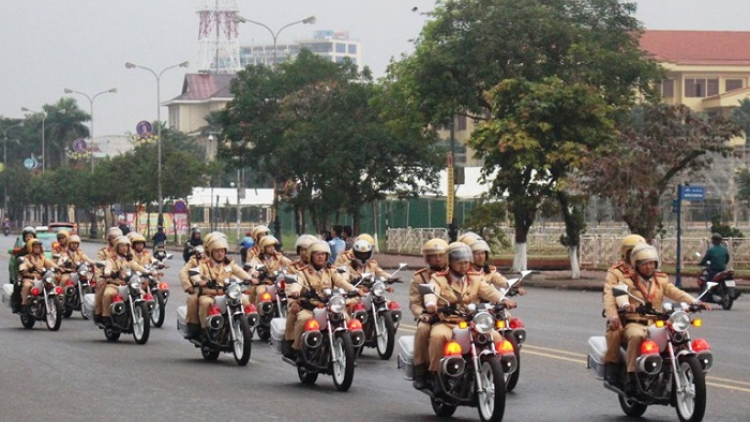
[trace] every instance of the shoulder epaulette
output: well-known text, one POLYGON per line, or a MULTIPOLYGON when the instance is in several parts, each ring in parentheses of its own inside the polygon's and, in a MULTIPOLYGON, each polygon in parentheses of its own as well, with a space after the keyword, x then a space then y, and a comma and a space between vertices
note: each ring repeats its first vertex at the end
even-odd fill
POLYGON ((490 272, 497 272, 497 268, 495 266, 491 265, 489 265, 489 268, 490 272))
POLYGON ((449 275, 449 273, 446 269, 445 271, 438 271, 434 273, 433 274, 433 275, 445 277, 449 275))
POLYGON ((413 274, 419 274, 424 273, 424 272, 429 270, 429 268, 423 268, 418 270, 413 274))
POLYGON ((467 275, 481 275, 482 273, 478 271, 472 270, 468 270, 467 273, 467 275))

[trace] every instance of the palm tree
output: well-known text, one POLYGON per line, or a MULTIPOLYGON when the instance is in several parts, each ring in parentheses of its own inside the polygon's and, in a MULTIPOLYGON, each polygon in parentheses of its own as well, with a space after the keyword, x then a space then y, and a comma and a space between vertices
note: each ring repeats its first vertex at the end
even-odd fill
POLYGON ((47 168, 61 167, 67 164, 66 148, 71 149, 74 140, 78 138, 84 138, 88 136, 89 128, 82 123, 90 120, 91 116, 87 113, 78 107, 76 100, 72 98, 61 98, 56 104, 42 106, 47 113, 46 128, 46 155, 48 158, 47 168))

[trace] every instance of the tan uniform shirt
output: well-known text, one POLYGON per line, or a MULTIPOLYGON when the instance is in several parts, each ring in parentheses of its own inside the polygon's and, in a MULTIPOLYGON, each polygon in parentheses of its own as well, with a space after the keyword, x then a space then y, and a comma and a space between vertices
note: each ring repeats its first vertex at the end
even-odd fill
MULTIPOLYGON (((622 280, 628 287, 630 293, 646 302, 650 302, 657 311, 662 309, 664 297, 680 302, 692 303, 695 298, 671 284, 666 274, 657 272, 652 278, 650 283, 635 273, 630 277, 622 280)), ((645 323, 648 318, 635 313, 626 313, 624 319, 628 322, 640 322, 645 323)), ((617 315, 617 310, 613 295, 611 303, 605 303, 605 315, 614 310, 614 315, 617 315)), ((640 306, 641 303, 629 296, 630 305, 640 306)))
POLYGON ((65 272, 71 273, 75 271, 77 266, 84 262, 90 263, 91 261, 87 256, 82 250, 72 251, 67 249, 61 253, 57 263, 58 266, 61 266, 66 259, 70 261, 73 264, 65 267, 63 267, 65 272))
POLYGON ((603 289, 603 305, 606 319, 608 320, 618 315, 618 311, 612 289, 614 286, 635 275, 631 266, 624 261, 620 261, 608 269, 603 289))
POLYGON ((57 267, 55 263, 49 259, 43 254, 41 255, 29 254, 24 257, 24 262, 19 267, 19 271, 22 277, 31 279, 36 278, 41 278, 47 269, 53 269, 57 267))
POLYGON ((246 251, 245 262, 251 262, 253 258, 259 254, 260 252, 259 248, 256 243, 256 245, 246 251))
MULTIPOLYGON (((424 299, 425 304, 433 303, 440 307, 446 305, 445 299, 458 310, 466 311, 465 306, 471 303, 477 303, 481 301, 487 301, 493 303, 499 303, 502 297, 499 291, 489 284, 480 273, 473 271, 469 271, 466 275, 459 279, 455 278, 449 270, 441 272, 436 272, 431 277, 431 284, 435 286, 435 294, 426 295, 424 299), (443 297, 439 301, 438 297, 443 297)), ((447 321, 451 321, 452 319, 443 315, 440 315, 441 320, 447 321)))
POLYGON ((507 279, 498 272, 496 266, 489 265, 485 267, 475 268, 475 270, 482 274, 487 282, 498 288, 507 289, 509 285, 507 279), (490 271, 486 271, 487 268, 490 271))
POLYGON ((314 291, 319 295, 323 296, 323 290, 327 288, 341 288, 348 292, 355 288, 331 267, 323 267, 320 271, 316 271, 312 265, 303 267, 297 274, 300 286, 292 285, 288 285, 286 290, 288 295, 293 292, 297 291, 310 289, 314 291), (307 289, 301 288, 301 286, 307 287, 307 289))
MULTIPOLYGON (((202 276, 209 280, 213 281, 220 286, 225 286, 233 276, 242 280, 246 280, 250 279, 250 275, 246 272, 231 259, 227 258, 222 262, 217 262, 211 258, 207 257, 200 260, 198 267, 202 276)), ((223 294, 221 290, 204 287, 199 290, 199 295, 208 295, 213 296, 223 294)))
POLYGON ((415 272, 409 287, 409 307, 415 317, 419 317, 424 311, 424 301, 422 296, 419 291, 419 284, 429 284, 431 280, 431 277, 434 272, 429 268, 424 268, 415 272))
POLYGON ((265 265, 269 274, 274 271, 281 271, 285 267, 290 268, 292 264, 292 261, 279 252, 277 252, 272 255, 260 254, 255 255, 249 262, 254 268, 260 265, 265 265))
POLYGON ((108 284, 119 284, 121 285, 127 282, 127 280, 122 279, 122 270, 129 268, 133 271, 146 272, 145 268, 136 262, 120 255, 116 255, 107 259, 103 272, 104 278, 106 279, 108 284))
POLYGON ((353 250, 347 250, 345 251, 340 253, 337 258, 333 265, 334 268, 342 266, 348 266, 352 259, 354 259, 354 254, 353 250))
POLYGON ((143 251, 139 253, 134 251, 133 252, 133 261, 144 267, 151 264, 152 259, 153 257, 150 251, 144 249, 143 251))
POLYGON ((193 255, 188 261, 182 268, 179 273, 179 278, 183 291, 187 291, 188 288, 192 287, 193 282, 190 279, 189 270, 198 267, 200 264, 200 259, 193 255))
MULTIPOLYGON (((96 255, 96 260, 105 262, 116 255, 115 250, 108 245, 99 250, 96 255)), ((97 278, 103 277, 103 268, 95 267, 95 274, 97 278)))
POLYGON ((365 273, 374 273, 376 277, 390 278, 390 274, 379 267, 378 263, 374 260, 370 259, 362 266, 355 266, 358 261, 351 260, 347 261, 346 266, 349 276, 350 281, 356 278, 360 277, 365 273))

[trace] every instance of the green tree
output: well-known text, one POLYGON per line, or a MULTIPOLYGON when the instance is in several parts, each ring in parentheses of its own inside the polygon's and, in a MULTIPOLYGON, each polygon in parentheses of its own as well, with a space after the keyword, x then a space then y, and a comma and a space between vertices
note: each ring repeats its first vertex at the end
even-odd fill
POLYGON ((671 106, 662 104, 656 105, 644 104, 633 109, 632 114, 623 118, 618 124, 618 143, 613 149, 588 163, 584 182, 590 191, 610 200, 622 213, 622 217, 632 233, 639 234, 648 239, 653 239, 661 219, 660 199, 669 191, 674 192, 681 177, 710 165, 711 159, 709 153, 728 154, 733 150, 728 141, 741 133, 741 129, 734 123, 722 117, 708 118, 697 113, 683 105, 671 106))
POLYGON ((744 132, 746 136, 750 133, 750 98, 745 98, 739 102, 739 106, 732 110, 732 119, 744 132))
MULTIPOLYGON (((586 157, 612 138, 611 117, 617 110, 634 102, 637 96, 654 97, 653 82, 661 77, 658 66, 641 51, 638 44, 641 27, 633 15, 635 5, 614 0, 445 0, 439 2, 432 19, 424 28, 417 42, 415 53, 391 67, 391 78, 407 100, 418 112, 422 123, 444 126, 457 113, 485 122, 472 137, 471 143, 484 160, 483 177, 493 183, 492 194, 507 194, 509 210, 514 217, 517 251, 514 268, 526 268, 525 241, 542 198, 566 198, 567 178, 586 157)), ((564 213, 572 213, 571 207, 563 206, 565 222, 575 221, 564 213)))
MULTIPOLYGON (((50 105, 44 105, 43 108, 47 114, 47 118, 45 122, 45 153, 47 160, 46 168, 50 169, 60 167, 68 164, 67 152, 71 150, 73 141, 78 138, 84 138, 88 136, 89 132, 89 128, 82 123, 90 120, 90 115, 79 108, 75 99, 71 98, 61 98, 57 103, 50 105)), ((35 115, 36 123, 39 124, 39 115, 35 115)))

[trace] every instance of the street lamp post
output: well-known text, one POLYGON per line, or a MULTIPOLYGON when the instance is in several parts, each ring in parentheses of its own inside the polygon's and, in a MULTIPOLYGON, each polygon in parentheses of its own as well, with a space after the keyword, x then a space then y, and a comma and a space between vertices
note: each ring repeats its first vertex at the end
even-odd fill
POLYGON ((89 135, 90 141, 91 157, 90 162, 91 170, 92 174, 94 170, 94 156, 93 152, 94 132, 94 100, 99 96, 108 93, 117 93, 117 88, 114 88, 100 92, 92 96, 90 96, 85 93, 78 91, 65 88, 63 92, 68 94, 73 93, 81 95, 88 99, 90 106, 90 131, 89 135))
POLYGON ((43 110, 41 112, 37 112, 33 110, 23 107, 20 109, 25 112, 33 113, 37 114, 41 113, 43 115, 42 122, 42 174, 46 173, 45 172, 46 165, 45 142, 45 123, 47 116, 47 112, 43 110))
POLYGON ((280 28, 275 32, 267 25, 261 22, 251 20, 237 15, 237 21, 243 23, 251 23, 262 27, 269 31, 272 37, 273 41, 273 67, 275 70, 277 63, 277 45, 278 37, 283 30, 291 26, 302 23, 303 24, 312 24, 316 23, 316 16, 310 16, 304 19, 292 22, 285 25, 280 28))
MULTIPOLYGON (((3 129, 3 165, 7 172, 7 145, 8 137, 7 132, 14 128, 23 126, 23 123, 19 123, 14 125, 7 128, 3 129)), ((7 190, 8 178, 6 177, 4 178, 3 195, 3 216, 7 216, 8 212, 8 208, 7 205, 8 201, 7 190)), ((15 141, 20 144, 18 140, 15 141)))
MULTIPOLYGON (((316 16, 310 16, 304 19, 288 23, 274 32, 269 26, 261 22, 245 18, 240 16, 236 16, 238 22, 245 23, 245 22, 254 24, 263 27, 271 34, 273 41, 273 69, 275 70, 277 66, 277 44, 279 35, 284 29, 297 24, 316 24, 316 16)), ((277 188, 277 183, 274 179, 274 192, 273 207, 274 221, 273 225, 274 231, 274 236, 281 241, 281 226, 278 214, 278 206, 279 202, 277 188)))
POLYGON ((163 215, 162 175, 162 150, 161 127, 161 121, 160 114, 161 110, 160 91, 160 77, 168 70, 179 67, 187 67, 190 63, 187 61, 167 67, 157 74, 155 71, 150 68, 128 62, 124 64, 127 69, 138 68, 145 70, 151 73, 156 78, 157 102, 157 192, 159 209, 158 218, 158 226, 163 226, 164 222, 163 215))

